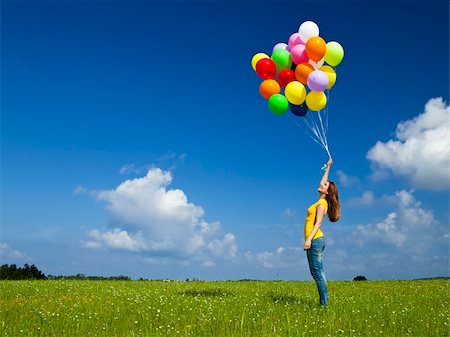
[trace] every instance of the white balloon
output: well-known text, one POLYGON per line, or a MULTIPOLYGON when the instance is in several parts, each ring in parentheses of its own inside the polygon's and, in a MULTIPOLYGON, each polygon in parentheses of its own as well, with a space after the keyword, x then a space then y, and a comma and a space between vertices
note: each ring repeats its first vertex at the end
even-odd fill
POLYGON ((305 45, 309 38, 316 36, 319 36, 319 28, 317 24, 315 22, 311 21, 305 21, 300 25, 299 30, 299 36, 302 41, 303 41, 305 45))
POLYGON ((317 62, 314 61, 310 59, 308 62, 311 66, 312 65, 315 70, 317 70, 321 67, 322 67, 324 63, 324 59, 323 58, 317 62))

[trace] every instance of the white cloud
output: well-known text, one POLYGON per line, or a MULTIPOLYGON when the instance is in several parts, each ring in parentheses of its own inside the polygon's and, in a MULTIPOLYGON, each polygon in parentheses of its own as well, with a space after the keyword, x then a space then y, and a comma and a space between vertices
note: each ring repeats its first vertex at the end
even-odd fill
POLYGON ((210 242, 207 246, 212 256, 225 257, 229 259, 234 259, 237 255, 237 248, 235 236, 231 233, 227 233, 222 240, 216 239, 210 242))
POLYGON ((14 249, 10 248, 8 244, 4 243, 0 243, 0 260, 3 261, 10 261, 23 260, 28 258, 27 254, 14 249))
MULTIPOLYGON (((299 261, 305 254, 302 247, 298 246, 296 247, 279 247, 274 251, 265 251, 257 253, 246 252, 245 257, 246 261, 250 264, 255 264, 261 267, 270 269, 279 268, 286 268, 291 269, 296 267, 298 268, 300 264, 299 261)), ((300 260, 304 262, 307 260, 300 260)))
POLYGON ((413 191, 403 191, 396 192, 395 197, 397 205, 395 211, 389 213, 382 221, 372 224, 360 225, 353 231, 352 236, 361 246, 369 244, 381 243, 399 249, 404 252, 412 252, 420 254, 433 245, 437 238, 442 238, 445 234, 445 228, 435 220, 431 211, 423 208, 420 202, 416 201, 413 195, 413 191))
POLYGON ((237 251, 237 245, 235 237, 232 233, 223 233, 218 222, 209 223, 204 220, 205 212, 201 207, 189 202, 185 193, 179 189, 169 189, 168 187, 172 182, 172 173, 158 168, 151 168, 144 177, 127 180, 123 182, 113 190, 92 191, 88 194, 105 203, 110 220, 111 230, 102 231, 98 229, 94 229, 88 232, 89 239, 83 242, 83 247, 98 249, 116 249, 143 253, 147 255, 184 260, 202 260, 204 265, 213 265, 212 258, 232 259, 236 257, 237 251))
POLYGON ((91 241, 84 242, 84 246, 88 248, 98 248, 107 247, 115 249, 123 249, 133 251, 138 251, 147 249, 148 245, 142 237, 141 231, 132 237, 129 235, 127 231, 121 230, 116 228, 111 231, 102 232, 96 229, 89 231, 88 235, 91 239, 91 241))
POLYGON ((414 187, 435 190, 446 190, 450 188, 450 107, 440 98, 429 99, 425 107, 425 111, 417 117, 398 124, 394 138, 385 143, 378 141, 368 152, 366 157, 374 163, 374 177, 385 177, 387 172, 406 177, 414 187))
POLYGON ((120 174, 131 174, 129 173, 138 174, 140 171, 140 169, 136 168, 135 164, 126 164, 121 167, 119 171, 120 174))
POLYGON ((176 168, 177 164, 184 162, 187 156, 185 153, 179 153, 168 151, 168 152, 156 159, 156 165, 152 164, 143 165, 139 166, 133 163, 124 165, 119 169, 119 173, 125 175, 129 174, 138 175, 142 174, 147 171, 156 167, 169 167, 168 171, 172 171, 176 168))
POLYGON ((73 194, 74 195, 79 195, 83 194, 88 193, 87 189, 82 186, 78 186, 74 189, 73 194))
POLYGON ((400 232, 397 223, 397 213, 392 212, 382 221, 376 224, 360 225, 355 229, 354 235, 360 240, 380 241, 388 244, 392 244, 398 247, 402 247, 406 239, 405 233, 400 232))
POLYGON ((284 216, 282 217, 289 218, 296 218, 297 216, 297 211, 295 210, 293 210, 289 208, 288 208, 284 210, 282 214, 284 216))
POLYGON ((181 162, 185 160, 186 158, 186 154, 184 153, 178 153, 170 151, 169 151, 159 160, 162 161, 166 161, 181 162))
POLYGON ((373 204, 375 199, 374 197, 374 193, 371 191, 366 191, 359 197, 355 197, 349 200, 346 204, 351 207, 365 206, 369 206, 373 204))
POLYGON ((338 170, 336 173, 340 185, 347 187, 356 185, 360 183, 359 179, 356 177, 348 175, 341 170, 338 170))

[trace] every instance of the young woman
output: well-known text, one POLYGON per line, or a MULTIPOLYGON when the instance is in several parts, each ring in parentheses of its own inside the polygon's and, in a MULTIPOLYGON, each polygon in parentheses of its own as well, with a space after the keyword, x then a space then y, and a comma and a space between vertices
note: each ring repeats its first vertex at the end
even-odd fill
POLYGON ((319 200, 308 208, 304 229, 305 240, 304 245, 304 249, 306 252, 310 270, 312 276, 316 282, 320 299, 320 304, 325 307, 328 306, 328 296, 327 283, 322 262, 325 245, 324 235, 320 229, 325 214, 327 214, 330 221, 335 222, 339 220, 340 216, 340 206, 337 187, 335 183, 327 180, 332 162, 331 157, 326 166, 325 172, 321 180, 318 188, 319 196, 319 200))

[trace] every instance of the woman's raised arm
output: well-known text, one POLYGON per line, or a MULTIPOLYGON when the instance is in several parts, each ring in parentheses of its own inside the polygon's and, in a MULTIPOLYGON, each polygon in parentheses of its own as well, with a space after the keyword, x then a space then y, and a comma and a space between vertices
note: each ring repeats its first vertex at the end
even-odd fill
POLYGON ((329 158, 329 159, 326 166, 324 174, 320 182, 322 184, 328 181, 329 171, 333 161, 332 162, 332 158, 329 158))

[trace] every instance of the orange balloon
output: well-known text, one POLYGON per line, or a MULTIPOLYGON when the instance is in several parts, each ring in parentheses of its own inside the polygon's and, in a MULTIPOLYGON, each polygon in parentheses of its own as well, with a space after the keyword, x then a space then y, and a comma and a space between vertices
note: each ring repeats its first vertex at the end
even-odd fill
POLYGON ((298 64, 295 70, 295 76, 298 81, 306 85, 307 83, 307 79, 310 73, 314 71, 314 67, 310 64, 306 62, 304 62, 299 64, 298 64))
POLYGON ((309 58, 316 62, 320 61, 324 56, 326 52, 326 43, 324 39, 319 36, 317 36, 309 38, 306 44, 306 53, 309 58))
POLYGON ((280 94, 281 88, 277 81, 272 79, 267 79, 262 82, 259 88, 260 93, 264 98, 269 99, 272 95, 276 94, 280 94))

